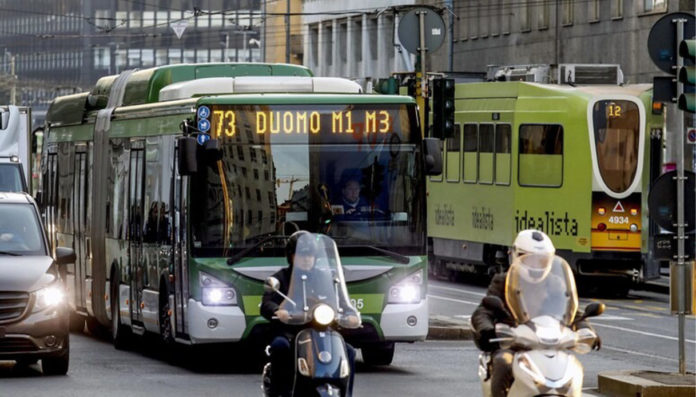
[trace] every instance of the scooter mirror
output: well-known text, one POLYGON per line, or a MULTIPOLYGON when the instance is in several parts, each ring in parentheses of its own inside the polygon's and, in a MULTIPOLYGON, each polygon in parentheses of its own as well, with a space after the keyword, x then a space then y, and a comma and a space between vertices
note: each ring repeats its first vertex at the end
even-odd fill
POLYGON ((605 310, 605 306, 603 303, 593 302, 586 306, 584 313, 585 318, 597 316, 601 315, 604 311, 605 310))
POLYGON ((280 286, 280 283, 278 279, 274 277, 267 277, 264 283, 264 288, 267 292, 278 291, 280 286))

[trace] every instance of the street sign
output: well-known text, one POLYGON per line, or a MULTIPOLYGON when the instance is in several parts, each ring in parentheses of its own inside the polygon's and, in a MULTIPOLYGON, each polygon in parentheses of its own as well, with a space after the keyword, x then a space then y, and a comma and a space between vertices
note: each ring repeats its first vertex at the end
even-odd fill
POLYGON ((687 143, 692 144, 696 144, 696 128, 690 127, 692 128, 687 128, 686 135, 686 137, 687 143))
POLYGON ((180 39, 188 25, 188 21, 184 19, 180 20, 170 24, 171 29, 172 28, 176 35, 178 39, 180 39))
POLYGON ((412 53, 417 53, 420 49, 420 29, 419 14, 425 13, 424 22, 424 30, 425 50, 429 52, 435 51, 441 46, 444 41, 446 31, 444 22, 441 16, 433 10, 428 8, 419 7, 409 11, 399 20, 398 36, 401 43, 406 50, 412 53))
MULTIPOLYGON (((659 226, 668 231, 673 233, 677 232, 677 171, 671 171, 662 175, 657 179, 648 196, 648 203, 649 215, 659 226)), ((694 200, 694 173, 689 171, 684 171, 684 175, 686 179, 684 183, 684 218, 687 225, 684 229, 685 233, 689 233, 695 230, 693 219, 695 215, 694 200)))
MULTIPOLYGON (((677 36, 676 31, 677 24, 672 21, 676 19, 685 19, 684 30, 684 38, 691 38, 696 28, 696 19, 693 14, 681 12, 666 14, 656 22, 651 29, 648 39, 648 50, 651 58, 657 67, 665 72, 672 74, 676 74, 676 70, 678 50, 675 40, 677 36)), ((686 66, 693 66, 692 62, 686 66)))

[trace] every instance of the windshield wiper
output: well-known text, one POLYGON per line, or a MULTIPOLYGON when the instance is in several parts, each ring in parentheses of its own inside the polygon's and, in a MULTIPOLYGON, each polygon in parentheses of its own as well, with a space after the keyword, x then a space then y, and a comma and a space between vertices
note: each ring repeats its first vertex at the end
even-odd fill
POLYGON ((360 248, 370 249, 372 250, 388 256, 393 259, 402 264, 407 264, 411 261, 408 257, 393 251, 392 251, 372 245, 371 246, 371 242, 359 239, 355 239, 348 237, 334 237, 334 239, 344 240, 353 240, 362 244, 357 245, 352 245, 338 246, 339 250, 341 247, 360 248))
POLYGON ((227 259, 227 264, 232 265, 237 262, 243 257, 264 244, 275 239, 285 239, 289 237, 284 235, 272 235, 274 236, 269 236, 262 239, 257 242, 253 245, 243 249, 227 259))
POLYGON ((18 256, 20 256, 22 255, 17 253, 6 251, 0 251, 0 255, 18 256))

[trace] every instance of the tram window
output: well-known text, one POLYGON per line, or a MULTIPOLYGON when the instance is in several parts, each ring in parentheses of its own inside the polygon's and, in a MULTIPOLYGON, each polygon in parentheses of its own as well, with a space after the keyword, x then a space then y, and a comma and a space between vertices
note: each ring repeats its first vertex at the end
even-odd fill
POLYGON ((495 183, 501 185, 510 185, 511 154, 511 126, 508 124, 496 124, 495 141, 495 183))
POLYGON ((463 159, 463 180, 467 183, 476 183, 478 174, 477 166, 478 150, 478 126, 475 124, 465 124, 463 130, 463 144, 464 148, 463 159))
POLYGON ((562 185, 563 179, 563 127, 559 125, 521 125, 519 133, 518 183, 522 186, 558 187, 562 185))
MULTIPOLYGON (((444 171, 438 175, 430 176, 430 181, 433 182, 442 182, 443 180, 443 176, 446 172, 446 168, 444 171)), ((445 154, 444 150, 445 146, 444 145, 444 141, 440 140, 438 142, 439 144, 443 159, 445 158, 445 154)), ((430 132, 428 136, 432 136, 430 132)), ((432 129, 432 126, 428 128, 432 129)), ((443 165, 446 167, 446 163, 443 165)))
POLYGON ((494 124, 479 124, 479 140, 478 171, 479 173, 478 178, 478 182, 484 184, 490 184, 493 182, 494 168, 494 124))
POLYGON ((452 137, 446 139, 446 159, 447 163, 446 170, 446 177, 448 182, 459 182, 460 177, 461 147, 461 124, 455 124, 455 129, 452 137))

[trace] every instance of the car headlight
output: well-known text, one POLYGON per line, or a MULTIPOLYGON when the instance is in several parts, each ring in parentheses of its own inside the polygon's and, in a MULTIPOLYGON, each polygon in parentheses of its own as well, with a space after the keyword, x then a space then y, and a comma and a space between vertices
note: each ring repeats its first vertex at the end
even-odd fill
POLYGON ((325 304, 320 304, 314 308, 313 317, 316 322, 321 325, 327 325, 334 321, 335 313, 334 309, 329 306, 325 304))
POLYGON ((421 301, 422 297, 422 289, 424 281, 423 270, 421 269, 411 274, 401 281, 390 288, 388 296, 388 303, 417 303, 421 301))
POLYGON ((65 294, 62 287, 59 285, 53 284, 48 286, 34 292, 35 297, 35 301, 33 309, 34 312, 40 311, 49 308, 56 307, 62 303, 65 298, 65 294))
POLYGON ((202 290, 202 300, 204 305, 209 306, 214 306, 237 305, 237 297, 235 289, 208 274, 203 272, 199 272, 199 279, 202 290))

